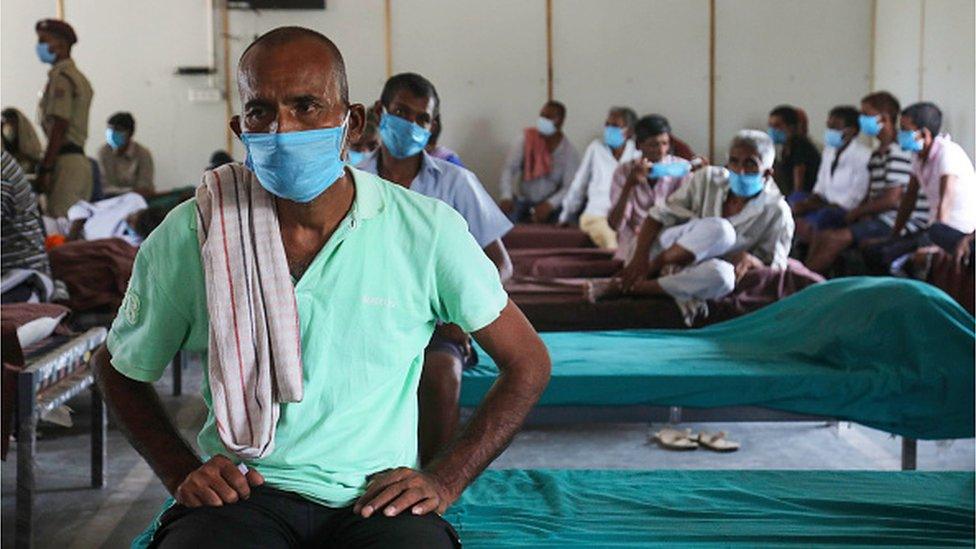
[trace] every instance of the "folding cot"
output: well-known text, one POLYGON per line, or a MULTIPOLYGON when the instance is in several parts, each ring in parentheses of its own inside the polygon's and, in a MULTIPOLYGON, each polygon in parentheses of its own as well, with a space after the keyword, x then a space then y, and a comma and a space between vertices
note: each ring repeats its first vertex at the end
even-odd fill
MULTIPOLYGON (((903 467, 914 468, 914 439, 966 438, 974 435, 974 318, 940 290, 924 283, 886 278, 861 277, 834 280, 813 286, 791 297, 740 318, 696 330, 645 330, 543 333, 553 361, 552 380, 540 400, 539 407, 593 406, 602 407, 651 406, 704 408, 751 407, 855 422, 905 437, 903 467)), ((481 364, 463 374, 461 406, 477 406, 499 373, 487 353, 480 353, 481 364)))
POLYGON ((972 472, 742 471, 716 471, 488 470, 471 485, 445 516, 455 527, 466 549, 510 547, 573 547, 734 546, 749 547, 790 546, 800 547, 843 546, 972 546, 974 537, 974 477, 972 472))

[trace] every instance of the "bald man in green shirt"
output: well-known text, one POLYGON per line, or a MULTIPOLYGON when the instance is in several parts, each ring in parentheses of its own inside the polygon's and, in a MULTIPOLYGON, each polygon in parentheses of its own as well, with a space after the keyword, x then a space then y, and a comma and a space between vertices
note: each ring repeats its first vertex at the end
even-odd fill
MULTIPOLYGON (((325 190, 306 201, 282 197, 290 192, 271 188, 259 164, 254 173, 275 197, 280 236, 294 284, 301 336, 304 394, 300 402, 281 403, 272 452, 264 457, 243 462, 223 447, 213 413, 208 376, 204 376, 203 396, 210 412, 198 439, 203 456, 198 456, 179 435, 151 386, 178 350, 208 350, 209 317, 194 200, 177 207, 140 248, 125 301, 95 365, 99 384, 120 425, 177 501, 162 514, 149 541, 153 547, 453 547, 459 543, 452 527, 439 516, 506 446, 547 384, 550 366, 547 351, 531 326, 501 288, 497 270, 468 232, 462 218, 445 203, 416 194, 365 172, 347 168, 325 190), (471 334, 500 367, 501 377, 461 433, 421 471, 417 454, 417 391, 425 347, 438 321, 456 323, 471 334)), ((344 128, 342 143, 356 141, 365 124, 365 107, 348 103, 343 57, 329 39, 308 29, 286 26, 263 35, 241 56, 238 77, 243 112, 231 125, 244 138, 296 134, 307 145, 324 129, 344 128)))

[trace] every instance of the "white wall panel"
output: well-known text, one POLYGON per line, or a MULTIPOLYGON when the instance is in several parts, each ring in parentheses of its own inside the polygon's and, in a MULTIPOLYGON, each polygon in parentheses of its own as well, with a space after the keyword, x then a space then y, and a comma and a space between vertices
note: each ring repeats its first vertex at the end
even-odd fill
POLYGON ((925 7, 925 21, 923 57, 922 91, 923 99, 934 102, 944 111, 943 127, 968 153, 972 160, 976 154, 975 133, 976 123, 976 53, 976 4, 971 0, 927 0, 925 7))
POLYGON ((722 161, 726 152, 726 145, 736 130, 747 127, 765 129, 768 112, 778 104, 789 103, 804 108, 809 116, 811 137, 821 143, 827 113, 834 105, 857 104, 869 87, 871 10, 869 0, 717 0, 716 127, 716 161, 722 161))
POLYGON ((614 105, 630 106, 640 115, 659 113, 669 118, 674 132, 701 154, 708 154, 708 0, 670 0, 651 2, 644 0, 611 0, 596 2, 588 0, 555 0, 554 5, 554 97, 564 102, 570 112, 564 130, 581 152, 593 138, 600 137, 608 108, 614 105))
POLYGON ((417 72, 432 80, 441 98, 444 129, 439 142, 458 151, 467 166, 477 174, 490 192, 495 193, 505 155, 513 140, 522 128, 533 123, 546 96, 545 15, 544 2, 519 0, 454 0, 399 0, 393 2, 393 72, 417 72))

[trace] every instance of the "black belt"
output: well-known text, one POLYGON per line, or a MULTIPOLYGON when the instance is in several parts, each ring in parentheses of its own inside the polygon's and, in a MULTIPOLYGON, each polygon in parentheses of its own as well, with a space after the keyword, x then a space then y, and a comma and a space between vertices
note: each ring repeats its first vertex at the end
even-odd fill
POLYGON ((84 155, 84 149, 80 146, 74 143, 64 143, 60 148, 57 155, 80 154, 84 155))

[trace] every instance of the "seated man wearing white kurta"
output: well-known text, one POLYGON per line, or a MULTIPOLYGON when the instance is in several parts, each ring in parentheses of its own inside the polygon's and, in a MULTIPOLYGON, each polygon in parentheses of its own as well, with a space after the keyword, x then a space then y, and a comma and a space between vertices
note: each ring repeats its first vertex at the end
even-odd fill
POLYGON ((794 225, 790 209, 773 180, 772 171, 775 154, 773 142, 765 133, 755 130, 740 130, 731 142, 726 167, 711 166, 701 170, 669 197, 665 204, 652 206, 640 232, 633 257, 613 282, 594 286, 589 294, 593 299, 621 293, 633 295, 669 295, 680 303, 720 298, 732 292, 738 279, 751 269, 766 266, 782 269, 786 267, 794 230, 794 225))

